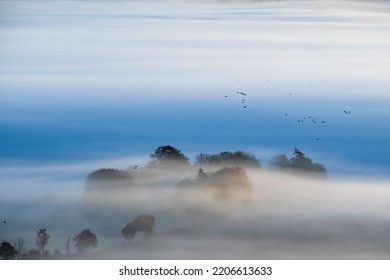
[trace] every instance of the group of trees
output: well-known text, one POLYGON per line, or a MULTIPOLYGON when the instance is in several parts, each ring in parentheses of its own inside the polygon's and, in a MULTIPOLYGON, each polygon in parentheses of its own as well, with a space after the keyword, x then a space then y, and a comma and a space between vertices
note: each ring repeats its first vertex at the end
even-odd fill
MULTIPOLYGON (((194 166, 209 167, 232 167, 236 166, 243 167, 251 167, 260 168, 261 164, 255 155, 242 151, 225 151, 215 154, 201 153, 195 156, 194 166)), ((314 162, 301 151, 295 147, 293 157, 289 158, 283 153, 274 157, 271 164, 275 169, 283 171, 295 171, 299 173, 318 174, 321 176, 325 176, 327 172, 324 165, 314 162)), ((182 153, 179 149, 169 145, 164 146, 160 146, 155 149, 154 153, 150 155, 150 160, 146 167, 149 168, 166 168, 191 167, 190 159, 182 153)), ((127 180, 132 178, 131 170, 122 170, 110 168, 101 168, 89 174, 88 181, 116 181, 127 180)))
MULTIPOLYGON (((190 163, 189 158, 178 149, 169 145, 165 145, 156 148, 153 154, 151 154, 149 163, 143 168, 136 167, 123 170, 108 168, 101 168, 88 175, 84 196, 85 214, 97 217, 106 217, 119 214, 125 214, 129 208, 126 201, 131 198, 132 192, 136 193, 143 190, 138 187, 143 186, 144 190, 148 186, 154 187, 157 179, 161 178, 161 184, 165 183, 166 178, 175 178, 180 186, 203 186, 197 190, 213 190, 204 193, 214 198, 231 197, 233 202, 233 197, 239 193, 246 197, 252 188, 244 168, 261 168, 260 161, 252 154, 242 151, 236 151, 232 152, 226 151, 214 154, 201 153, 196 155, 194 164, 190 163), (197 179, 180 181, 181 174, 195 173, 200 167, 203 173, 197 179), (207 169, 208 173, 203 171, 207 169)), ((289 158, 284 154, 276 156, 272 161, 273 168, 278 171, 300 173, 306 175, 314 175, 322 178, 326 178, 326 169, 322 164, 316 163, 295 147, 293 157, 289 158)), ((127 229, 132 233, 132 225, 127 229)))
MULTIPOLYGON (((25 244, 24 240, 20 237, 16 240, 14 245, 7 241, 3 241, 0 246, 0 258, 4 260, 23 259, 44 259, 49 258, 50 254, 45 248, 49 241, 50 236, 48 233, 47 229, 41 228, 36 231, 35 243, 37 247, 36 249, 31 249, 25 252, 25 244)), ((73 238, 78 253, 83 253, 87 250, 96 247, 98 240, 95 234, 88 229, 84 229, 78 234, 73 238)), ((67 253, 68 255, 72 238, 68 237, 64 244, 67 253)), ((60 252, 57 248, 55 251, 55 255, 60 255, 60 252)))
MULTIPOLYGON (((229 152, 229 150, 215 154, 199 153, 201 154, 196 155, 194 165, 196 166, 211 167, 232 167, 236 166, 241 167, 253 167, 260 168, 261 166, 260 161, 252 154, 242 151, 229 152)), ((325 176, 327 172, 323 164, 315 163, 301 151, 295 147, 292 158, 288 158, 284 153, 273 158, 272 163, 273 166, 282 171, 296 171, 300 173, 317 174, 321 176, 325 176)), ((191 165, 188 158, 179 150, 174 147, 168 145, 168 146, 159 146, 151 156, 151 160, 148 165, 150 167, 172 167, 173 165, 186 167, 191 165)))
POLYGON ((279 170, 284 171, 291 172, 300 173, 308 175, 312 175, 322 177, 326 177, 327 171, 323 164, 315 163, 308 157, 302 152, 296 148, 294 150, 293 157, 289 158, 284 154, 279 154, 281 155, 276 156, 272 159, 272 163, 273 167, 279 170))
POLYGON ((220 166, 225 167, 230 166, 253 167, 257 167, 257 168, 261 167, 259 160, 252 154, 246 152, 240 151, 230 152, 226 151, 216 154, 212 154, 202 153, 198 154, 195 158, 195 165, 204 166, 220 166))
MULTIPOLYGON (((45 250, 45 248, 49 241, 50 236, 48 233, 47 229, 40 228, 36 233, 35 241, 37 248, 25 251, 25 243, 23 239, 19 237, 13 245, 7 241, 0 242, 0 259, 6 260, 23 259, 48 259, 54 257, 59 257, 62 253, 57 249, 55 250, 53 256, 51 256, 49 251, 45 250)), ((144 232, 144 238, 148 238, 152 236, 154 232, 154 228, 156 224, 156 220, 154 216, 145 214, 138 216, 131 222, 124 227, 121 232, 124 238, 129 241, 135 238, 137 232, 144 232)), ((73 240, 78 254, 83 254, 97 246, 98 242, 97 235, 89 229, 84 229, 73 238, 73 240)), ((72 239, 69 236, 64 243, 66 254, 69 255, 70 247, 72 239)))

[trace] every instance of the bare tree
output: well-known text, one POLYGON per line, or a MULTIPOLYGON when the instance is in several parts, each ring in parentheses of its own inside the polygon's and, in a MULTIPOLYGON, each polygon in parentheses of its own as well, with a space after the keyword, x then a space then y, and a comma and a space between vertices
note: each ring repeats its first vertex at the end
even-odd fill
POLYGON ((44 254, 44 248, 47 244, 50 236, 47 232, 47 229, 40 229, 37 231, 36 244, 41 253, 41 256, 45 255, 44 254))
POLYGON ((15 247, 18 253, 16 257, 19 261, 20 260, 22 256, 25 252, 25 242, 23 238, 19 237, 18 237, 14 243, 14 247, 15 247))
POLYGON ((64 245, 66 252, 67 256, 69 253, 71 240, 72 239, 68 236, 65 242, 64 241, 64 245))

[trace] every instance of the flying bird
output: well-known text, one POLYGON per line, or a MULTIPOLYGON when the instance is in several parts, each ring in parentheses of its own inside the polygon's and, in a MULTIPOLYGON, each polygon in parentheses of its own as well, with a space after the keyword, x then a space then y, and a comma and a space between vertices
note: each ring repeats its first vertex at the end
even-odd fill
POLYGON ((348 111, 344 110, 344 112, 345 114, 350 115, 351 111, 348 111))

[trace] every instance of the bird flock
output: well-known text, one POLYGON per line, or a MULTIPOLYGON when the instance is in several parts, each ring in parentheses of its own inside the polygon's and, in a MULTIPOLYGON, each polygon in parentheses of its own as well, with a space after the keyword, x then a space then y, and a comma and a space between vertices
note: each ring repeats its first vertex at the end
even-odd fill
MULTIPOLYGON (((297 119, 297 122, 301 124, 305 122, 308 123, 317 124, 326 124, 326 120, 318 120, 313 117, 314 116, 308 115, 310 116, 304 116, 301 118, 297 119)), ((246 99, 247 93, 245 93, 242 91, 236 91, 236 94, 240 95, 242 97, 241 101, 241 105, 243 109, 247 109, 248 108, 247 106, 246 99)), ((343 110, 344 114, 349 116, 351 113, 351 111, 349 110, 343 110)), ((288 117, 289 115, 288 113, 284 113, 284 117, 288 117)), ((314 139, 317 141, 321 140, 320 139, 318 136, 314 139)), ((224 95, 225 98, 227 98, 230 96, 228 95, 224 95)), ((289 96, 291 96, 294 94, 290 93, 289 92, 289 96)), ((309 87, 312 87, 312 84, 309 84, 309 87)), ((266 80, 269 82, 270 82, 270 80, 266 80)))

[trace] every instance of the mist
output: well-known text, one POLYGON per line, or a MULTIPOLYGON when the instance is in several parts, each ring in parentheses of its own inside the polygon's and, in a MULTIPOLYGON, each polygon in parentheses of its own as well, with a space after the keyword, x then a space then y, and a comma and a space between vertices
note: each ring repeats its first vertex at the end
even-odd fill
MULTIPOLYGON (((50 235, 48 250, 52 252, 58 248, 63 254, 55 258, 120 259, 387 259, 389 255, 388 233, 389 229, 390 182, 386 180, 367 180, 339 179, 323 180, 263 169, 245 169, 249 184, 242 194, 240 186, 235 186, 239 191, 223 196, 214 190, 200 186, 183 188, 180 184, 181 180, 197 178, 197 167, 155 170, 142 167, 132 171, 132 179, 118 182, 99 182, 91 187, 86 178, 62 179, 57 177, 79 167, 65 166, 56 169, 54 178, 41 173, 13 180, 13 193, 2 187, 0 213, 6 224, 1 225, 1 238, 12 241, 18 237, 24 238, 28 249, 35 248, 34 234, 38 228, 46 228, 50 235), (64 242, 68 236, 73 237, 84 228, 90 228, 98 237, 98 246, 84 255, 77 255, 73 246, 69 255, 64 254, 64 242), (121 234, 121 229, 141 214, 153 215, 157 221, 153 236, 145 239, 140 232, 128 243, 121 234), (105 185, 103 189, 99 188, 99 184, 105 185)), ((216 170, 205 168, 205 172, 210 174, 216 170)))

